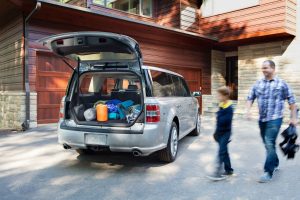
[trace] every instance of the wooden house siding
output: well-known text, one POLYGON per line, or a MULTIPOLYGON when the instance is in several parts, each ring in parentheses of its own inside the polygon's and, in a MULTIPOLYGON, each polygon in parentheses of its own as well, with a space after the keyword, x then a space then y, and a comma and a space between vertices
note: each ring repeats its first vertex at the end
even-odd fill
POLYGON ((199 22, 199 29, 198 33, 200 33, 214 36, 219 38, 221 42, 231 41, 235 40, 278 34, 286 35, 290 34, 295 35, 295 20, 296 12, 295 8, 296 0, 261 0, 259 5, 248 8, 226 13, 213 16, 209 17, 201 18, 199 22))
POLYGON ((69 68, 57 57, 53 55, 41 52, 46 50, 38 45, 35 41, 49 35, 67 32, 80 31, 97 31, 112 32, 127 35, 134 38, 139 42, 142 52, 145 65, 161 67, 183 74, 192 90, 198 90, 201 86, 203 94, 210 94, 211 89, 210 72, 210 64, 211 44, 199 38, 181 34, 166 30, 153 27, 97 15, 89 15, 89 17, 80 17, 80 13, 77 12, 78 20, 74 21, 65 18, 72 18, 72 13, 65 10, 63 14, 43 11, 37 14, 36 19, 32 19, 29 25, 28 31, 28 38, 30 42, 29 49, 29 60, 30 82, 31 90, 37 92, 37 102, 38 106, 37 111, 37 117, 38 123, 56 122, 58 118, 59 101, 63 95, 70 72, 69 68), (47 21, 41 20, 48 16, 47 21), (52 99, 48 101, 50 94, 52 99))
POLYGON ((180 28, 187 31, 195 32, 199 32, 199 25, 200 19, 198 1, 196 0, 181 0, 180 3, 180 28))
POLYGON ((286 26, 287 32, 292 33, 290 34, 296 35, 296 13, 297 1, 295 0, 287 0, 286 15, 286 26))
POLYGON ((53 23, 49 26, 45 27, 43 21, 36 21, 30 24, 29 31, 29 37, 30 43, 29 56, 30 82, 33 90, 35 90, 34 85, 35 85, 36 69, 36 48, 35 41, 43 37, 54 34, 73 31, 91 30, 92 31, 104 31, 124 34, 135 38, 140 44, 144 58, 144 63, 164 67, 190 68, 201 69, 204 83, 203 85, 204 93, 210 93, 210 46, 199 39, 177 35, 169 34, 165 32, 163 33, 158 30, 148 30, 137 27, 133 24, 115 24, 114 26, 104 27, 99 21, 98 25, 90 23, 93 28, 87 27, 77 26, 69 24, 65 24, 53 23))
POLYGON ((19 90, 19 91, 23 90, 23 44, 24 46, 23 37, 23 19, 21 14, 16 16, 10 20, 5 24, 1 26, 0 31, 0 91, 14 91, 19 90))
POLYGON ((180 0, 163 0, 159 1, 155 1, 155 3, 156 23, 157 23, 161 25, 175 28, 179 28, 180 26, 180 0))

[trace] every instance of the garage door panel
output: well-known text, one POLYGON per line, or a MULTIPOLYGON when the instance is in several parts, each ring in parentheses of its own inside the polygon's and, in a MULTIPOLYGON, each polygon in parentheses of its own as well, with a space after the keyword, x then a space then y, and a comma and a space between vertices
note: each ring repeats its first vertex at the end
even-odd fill
POLYGON ((60 92, 54 91, 51 92, 47 91, 40 91, 38 96, 37 97, 38 104, 42 106, 42 105, 46 104, 47 105, 55 104, 59 104, 61 100, 65 93, 64 91, 60 92))
MULTIPOLYGON (((52 54, 44 52, 37 52, 37 67, 36 80, 37 102, 38 106, 37 107, 37 120, 39 124, 48 123, 54 123, 58 121, 59 108, 61 99, 65 95, 65 91, 68 84, 69 79, 71 75, 72 71, 60 58, 52 54)), ((69 62, 73 65, 75 63, 69 62)))
MULTIPOLYGON (((67 87, 69 78, 63 77, 55 77, 43 76, 42 77, 41 72, 39 72, 40 77, 37 82, 37 88, 41 88, 41 89, 45 88, 60 89, 65 89, 67 87)), ((43 73, 45 73, 44 71, 43 73)))

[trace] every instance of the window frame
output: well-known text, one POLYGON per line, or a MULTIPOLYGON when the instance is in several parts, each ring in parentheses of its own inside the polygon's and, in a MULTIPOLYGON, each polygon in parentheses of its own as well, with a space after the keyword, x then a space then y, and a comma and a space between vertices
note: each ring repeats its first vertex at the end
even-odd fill
POLYGON ((165 98, 176 97, 175 91, 173 87, 171 93, 173 93, 169 96, 158 96, 154 94, 154 90, 153 83, 154 83, 152 74, 150 73, 153 71, 165 74, 170 81, 173 86, 174 83, 172 78, 172 74, 169 74, 169 73, 157 70, 149 69, 148 72, 149 70, 149 74, 151 81, 151 85, 152 97, 165 98))
MULTIPOLYGON (((94 4, 98 6, 102 6, 109 9, 112 9, 123 12, 134 15, 150 18, 153 18, 154 14, 153 15, 154 11, 154 4, 153 0, 151 0, 151 2, 150 7, 151 5, 150 11, 150 15, 145 15, 143 12, 142 7, 144 0, 138 0, 139 2, 139 14, 128 12, 130 11, 126 11, 114 8, 108 7, 108 0, 102 0, 104 1, 104 5, 100 4, 94 2, 94 0, 92 0, 92 4, 94 4)), ((131 0, 127 0, 129 1, 131 0)))
POLYGON ((257 0, 258 2, 252 5, 246 5, 242 7, 234 9, 231 9, 227 11, 217 12, 214 11, 214 7, 215 3, 213 0, 212 5, 212 7, 210 8, 205 8, 205 3, 202 3, 201 7, 200 8, 202 15, 203 18, 213 17, 219 15, 225 14, 227 13, 239 11, 245 9, 252 8, 250 7, 255 7, 261 5, 261 0, 257 0), (210 14, 205 14, 204 10, 206 9, 210 9, 212 10, 210 14))

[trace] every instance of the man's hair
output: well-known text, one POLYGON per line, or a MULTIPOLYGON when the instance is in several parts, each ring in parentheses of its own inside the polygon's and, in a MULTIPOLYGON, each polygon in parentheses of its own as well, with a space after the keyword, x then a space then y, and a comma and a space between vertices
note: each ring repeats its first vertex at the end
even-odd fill
POLYGON ((275 63, 271 60, 267 60, 262 63, 268 63, 269 64, 271 68, 275 69, 275 63))
POLYGON ((229 87, 225 86, 221 86, 223 87, 218 88, 217 92, 223 96, 229 97, 230 95, 230 91, 229 87))

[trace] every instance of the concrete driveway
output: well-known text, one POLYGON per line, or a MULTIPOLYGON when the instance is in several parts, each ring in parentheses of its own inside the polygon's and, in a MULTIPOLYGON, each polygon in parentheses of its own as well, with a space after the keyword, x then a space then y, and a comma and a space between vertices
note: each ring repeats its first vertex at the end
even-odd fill
POLYGON ((256 181, 261 174, 265 152, 259 134, 256 122, 248 122, 240 120, 235 120, 233 140, 230 145, 230 149, 233 167, 238 175, 222 182, 211 182, 204 176, 213 170, 214 163, 217 147, 212 138, 214 127, 214 121, 206 117, 203 121, 202 134, 198 137, 187 137, 182 140, 179 147, 179 152, 176 162, 169 164, 158 162, 154 156, 146 158, 136 158, 129 154, 102 153, 90 156, 79 156, 75 151, 67 151, 57 144, 57 137, 54 125, 43 126, 24 133, 0 134, 0 200, 27 199, 33 200, 48 199, 102 199, 131 199, 153 199, 158 200, 179 199, 199 199, 203 200, 218 199, 227 200, 234 199, 238 200, 259 199, 269 200, 289 199, 300 199, 300 165, 299 154, 293 161, 287 161, 279 151, 281 162, 281 169, 270 184, 260 184, 256 181))

